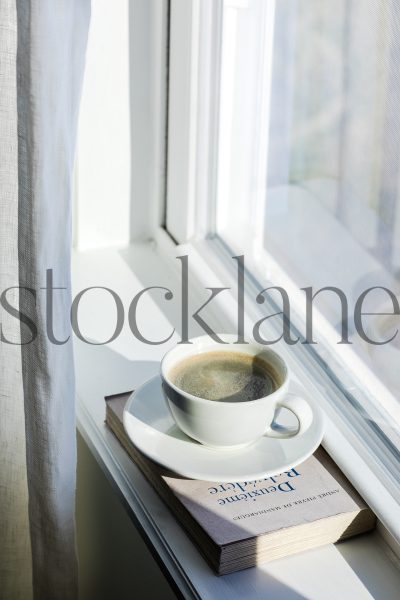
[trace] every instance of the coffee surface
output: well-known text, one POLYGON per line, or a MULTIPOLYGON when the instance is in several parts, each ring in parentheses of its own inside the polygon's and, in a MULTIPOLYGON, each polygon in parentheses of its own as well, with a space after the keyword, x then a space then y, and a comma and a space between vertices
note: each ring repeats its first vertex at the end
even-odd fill
POLYGON ((230 402, 243 402, 258 399, 273 393, 281 384, 279 376, 268 362, 261 357, 239 352, 211 351, 185 358, 172 368, 169 374, 170 380, 180 389, 193 395, 210 400, 230 402))

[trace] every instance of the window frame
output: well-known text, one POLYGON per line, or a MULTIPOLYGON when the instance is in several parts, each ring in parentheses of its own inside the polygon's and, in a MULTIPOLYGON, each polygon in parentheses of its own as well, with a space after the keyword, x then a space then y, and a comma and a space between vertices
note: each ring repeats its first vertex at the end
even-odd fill
POLYGON ((169 87, 167 152, 167 180, 165 220, 165 227, 177 243, 182 243, 192 238, 203 238, 215 229, 213 221, 218 146, 217 141, 217 128, 219 93, 219 62, 213 59, 220 44, 220 20, 222 16, 223 0, 170 0, 169 67, 168 83, 169 87))
MULTIPOLYGON (((170 7, 169 65, 168 148, 166 202, 166 219, 162 228, 154 228, 154 239, 173 258, 179 254, 189 253, 191 270, 204 286, 235 284, 233 253, 223 240, 216 235, 215 202, 217 188, 218 118, 220 63, 212 58, 212 52, 221 45, 221 21, 224 6, 236 12, 247 5, 246 0, 171 0, 170 7), (173 99, 178 97, 181 101, 175 105, 173 99)), ((371 450, 363 441, 364 425, 354 414, 354 409, 363 410, 363 398, 366 390, 354 390, 355 381, 349 369, 343 370, 344 363, 362 366, 352 347, 343 346, 338 367, 341 377, 327 374, 328 367, 304 346, 295 358, 290 351, 280 348, 296 376, 319 398, 327 416, 323 445, 371 506, 397 542, 400 542, 400 507, 396 491, 396 485, 390 475, 393 459, 385 455, 385 448, 377 446, 379 439, 369 441, 377 453, 372 461, 371 450)), ((257 256, 268 267, 262 274, 254 261, 249 261, 246 275, 247 305, 252 304, 249 292, 262 289, 252 273, 282 286, 295 296, 293 322, 299 329, 304 319, 300 315, 300 296, 292 280, 281 270, 272 256, 260 246, 261 234, 256 239, 257 256)), ((362 374, 373 393, 383 399, 384 407, 391 415, 398 414, 398 407, 374 374, 363 368, 362 374)), ((233 324, 236 314, 235 299, 220 299, 219 309, 230 315, 233 324)), ((316 321, 323 323, 325 336, 329 339, 338 334, 316 310, 316 321)), ((254 308, 245 315, 249 326, 262 316, 261 311, 254 308)), ((274 35, 273 28, 275 0, 269 7, 270 29, 269 45, 274 35)), ((273 65, 267 64, 264 69, 265 87, 269 88, 273 65)), ((271 325, 271 339, 280 329, 271 325)), ((269 150, 266 146, 259 150, 266 156, 269 150)), ((259 174, 260 180, 266 176, 264 172, 259 174)))

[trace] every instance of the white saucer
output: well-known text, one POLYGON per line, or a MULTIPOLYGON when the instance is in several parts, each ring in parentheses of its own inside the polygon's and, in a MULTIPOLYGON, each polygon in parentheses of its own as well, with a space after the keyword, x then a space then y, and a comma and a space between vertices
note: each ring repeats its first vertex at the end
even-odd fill
POLYGON ((280 439, 264 436, 248 447, 240 450, 221 451, 208 448, 186 436, 176 425, 165 402, 161 386, 161 379, 158 374, 140 387, 130 396, 124 411, 123 420, 125 429, 130 439, 141 452, 164 467, 184 477, 208 481, 227 482, 237 482, 261 479, 278 474, 303 462, 315 451, 321 442, 323 434, 323 416, 311 398, 307 397, 307 401, 312 405, 315 417, 310 427, 302 435, 287 439, 280 439))

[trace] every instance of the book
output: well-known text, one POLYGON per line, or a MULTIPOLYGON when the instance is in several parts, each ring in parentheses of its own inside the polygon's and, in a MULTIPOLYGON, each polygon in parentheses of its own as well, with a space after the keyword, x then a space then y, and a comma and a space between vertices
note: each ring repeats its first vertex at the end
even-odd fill
POLYGON ((106 397, 106 423, 190 536, 203 556, 217 574, 222 575, 329 543, 333 543, 370 530, 374 528, 376 519, 374 514, 322 447, 303 463, 276 476, 254 481, 219 483, 187 479, 168 471, 142 454, 129 439, 124 429, 122 418, 124 407, 131 392, 106 397))

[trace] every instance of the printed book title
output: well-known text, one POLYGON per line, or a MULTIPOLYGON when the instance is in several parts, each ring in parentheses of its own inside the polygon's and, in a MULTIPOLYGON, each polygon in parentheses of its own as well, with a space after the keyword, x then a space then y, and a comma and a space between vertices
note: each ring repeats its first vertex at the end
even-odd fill
POLYGON ((302 476, 296 469, 292 469, 275 476, 253 481, 237 482, 232 482, 219 484, 214 487, 209 487, 208 492, 213 495, 218 495, 217 500, 219 505, 224 505, 238 502, 251 500, 256 501, 256 499, 271 493, 281 493, 286 494, 295 491, 296 487, 296 478, 302 476))

